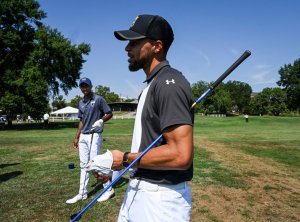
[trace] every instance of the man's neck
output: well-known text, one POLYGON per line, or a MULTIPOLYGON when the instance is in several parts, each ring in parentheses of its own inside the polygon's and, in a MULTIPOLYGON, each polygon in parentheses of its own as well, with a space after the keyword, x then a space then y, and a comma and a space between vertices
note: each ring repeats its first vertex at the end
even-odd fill
POLYGON ((155 67, 163 61, 166 59, 160 60, 159 60, 155 58, 154 58, 151 63, 147 68, 144 68, 144 71, 148 78, 150 74, 152 72, 155 67))
POLYGON ((90 100, 92 98, 93 94, 92 92, 87 95, 84 95, 84 100, 90 100))

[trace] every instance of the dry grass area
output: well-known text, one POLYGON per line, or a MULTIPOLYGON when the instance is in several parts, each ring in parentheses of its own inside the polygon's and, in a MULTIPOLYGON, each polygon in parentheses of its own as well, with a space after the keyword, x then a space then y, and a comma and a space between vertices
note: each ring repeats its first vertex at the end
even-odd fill
POLYGON ((300 182, 295 172, 290 170, 287 166, 280 164, 269 159, 256 157, 245 153, 237 149, 233 149, 222 144, 206 141, 196 139, 194 144, 198 147, 202 147, 213 153, 213 158, 218 161, 224 166, 242 175, 241 179, 247 183, 248 187, 246 190, 220 186, 198 186, 191 183, 193 195, 193 208, 191 222, 208 221, 277 221, 300 221, 300 182))

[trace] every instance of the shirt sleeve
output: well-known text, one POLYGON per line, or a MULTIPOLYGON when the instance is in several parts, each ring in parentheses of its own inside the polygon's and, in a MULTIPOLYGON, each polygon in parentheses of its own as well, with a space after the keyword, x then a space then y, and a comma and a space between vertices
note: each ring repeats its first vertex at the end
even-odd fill
POLYGON ((100 102, 100 108, 104 114, 108 114, 112 112, 110 107, 107 103, 103 97, 101 97, 100 102))
POLYGON ((77 106, 78 110, 78 118, 81 119, 82 119, 83 114, 81 109, 80 106, 81 103, 79 102, 77 106))
POLYGON ((156 108, 159 116, 161 131, 168 127, 173 125, 184 124, 193 125, 192 115, 190 109, 192 98, 191 90, 190 85, 181 78, 179 77, 173 76, 169 79, 173 82, 168 82, 165 80, 158 82, 155 94, 155 100, 156 108))

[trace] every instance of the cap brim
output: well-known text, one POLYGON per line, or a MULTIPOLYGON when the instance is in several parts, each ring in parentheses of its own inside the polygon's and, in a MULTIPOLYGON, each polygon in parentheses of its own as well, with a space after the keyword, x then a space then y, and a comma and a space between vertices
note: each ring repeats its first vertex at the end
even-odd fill
POLYGON ((147 37, 131 30, 122 30, 120 31, 115 31, 114 34, 117 39, 122 40, 136 40, 145 38, 147 37))
POLYGON ((82 82, 78 85, 80 86, 84 84, 85 84, 91 87, 93 85, 86 82, 82 82))

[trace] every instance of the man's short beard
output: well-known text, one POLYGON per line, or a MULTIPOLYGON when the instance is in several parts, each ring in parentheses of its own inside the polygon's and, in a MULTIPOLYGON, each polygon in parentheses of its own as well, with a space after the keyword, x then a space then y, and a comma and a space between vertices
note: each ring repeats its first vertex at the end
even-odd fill
POLYGON ((138 63, 133 63, 135 64, 129 64, 128 68, 130 69, 128 70, 132 72, 137 71, 143 67, 138 63))
POLYGON ((135 72, 133 71, 138 71, 140 69, 144 68, 144 67, 150 60, 150 56, 146 56, 148 57, 140 58, 142 59, 138 60, 132 64, 128 64, 130 65, 128 67, 130 71, 135 72))

